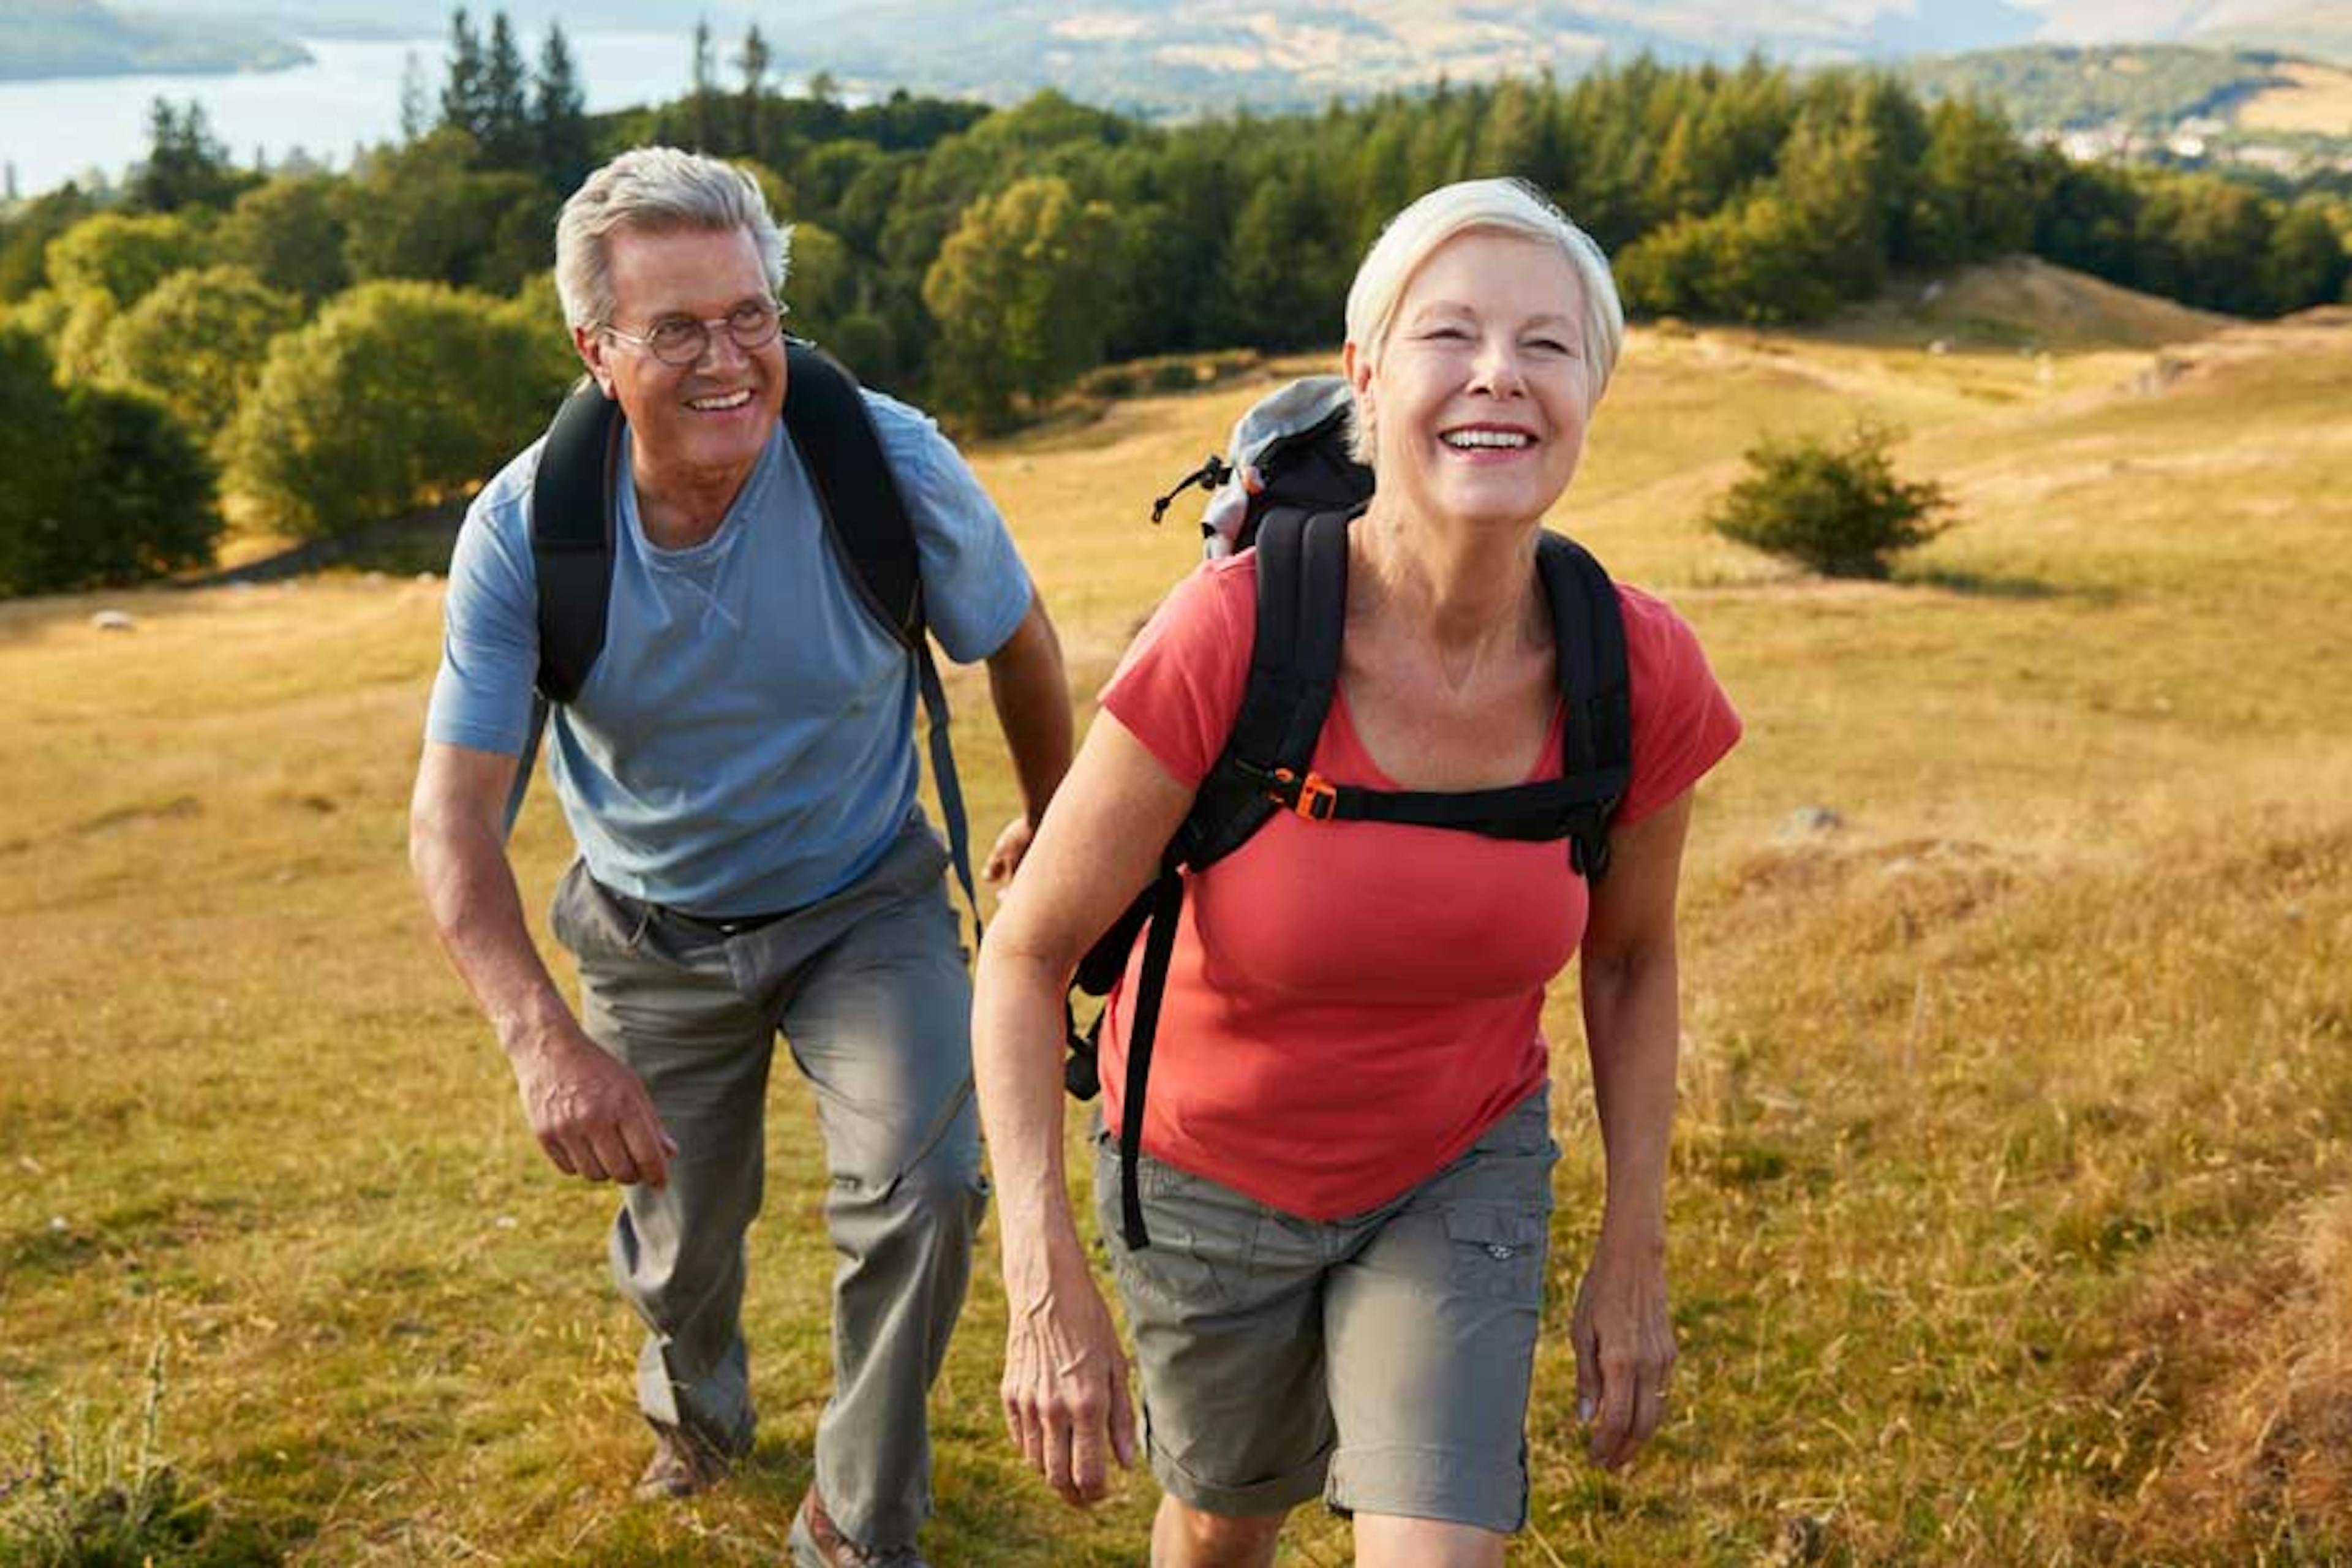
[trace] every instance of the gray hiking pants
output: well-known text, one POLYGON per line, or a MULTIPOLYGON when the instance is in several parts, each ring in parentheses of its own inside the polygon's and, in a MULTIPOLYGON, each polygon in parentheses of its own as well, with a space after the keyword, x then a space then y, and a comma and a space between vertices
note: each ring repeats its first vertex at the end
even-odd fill
POLYGON ((764 1091, 778 1030, 814 1091, 830 1180, 824 1216, 838 1261, 833 1283, 834 1392, 817 1424, 814 1468, 829 1511, 848 1537, 869 1545, 911 1542, 931 1503, 925 1401, 964 1297, 985 1195, 970 1068, 970 989, 954 913, 941 888, 945 854, 918 820, 869 875, 831 898, 736 936, 604 889, 575 864, 555 896, 553 929, 579 961, 586 1031, 642 1077, 677 1150, 665 1188, 626 1187, 609 1248, 615 1282, 650 1330, 639 1362, 638 1399, 648 1420, 684 1427, 729 1454, 749 1450, 754 1421, 740 1312, 746 1275, 745 1234, 762 1200, 764 1091))

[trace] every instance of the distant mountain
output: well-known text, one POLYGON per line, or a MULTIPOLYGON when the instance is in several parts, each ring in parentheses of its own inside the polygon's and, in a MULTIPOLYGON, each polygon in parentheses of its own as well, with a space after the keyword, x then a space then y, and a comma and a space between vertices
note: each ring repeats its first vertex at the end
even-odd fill
MULTIPOLYGON (((758 22, 785 77, 825 70, 854 84, 1014 98, 1050 85, 1085 100, 1144 111, 1292 108, 1452 78, 1459 81, 1546 69, 1571 76, 1604 56, 1621 59, 1643 50, 1669 62, 1734 59, 1753 49, 1794 63, 1896 58, 2063 40, 2097 43, 2242 40, 2305 54, 2352 56, 2352 0, 506 0, 518 26, 538 30, 552 16, 570 30, 688 31, 699 18, 711 24, 722 78, 747 25, 758 22)), ((378 0, 140 0, 149 9, 183 17, 261 16, 307 36, 356 32, 436 36, 446 28, 446 8, 378 0)), ((480 22, 498 0, 477 0, 468 7, 480 22)))
POLYGON ((1907 62, 1901 71, 1928 96, 1969 96, 1991 100, 2021 132, 2057 139, 2074 157, 2145 157, 2174 163, 2252 164, 2288 176, 2321 170, 2352 171, 2352 68, 2270 51, 2159 46, 2035 46, 1907 62))
POLYGON ((300 46, 261 26, 231 22, 118 13, 93 0, 9 0, 0 17, 0 80, 158 72, 220 72, 273 68, 299 63, 310 57, 300 46))

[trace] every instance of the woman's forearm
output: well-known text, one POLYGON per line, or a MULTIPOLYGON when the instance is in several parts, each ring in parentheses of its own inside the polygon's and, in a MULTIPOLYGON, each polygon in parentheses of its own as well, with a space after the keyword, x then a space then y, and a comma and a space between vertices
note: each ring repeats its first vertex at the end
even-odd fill
POLYGON ((995 1181, 1006 1282, 1017 1300, 1047 1287, 1045 1270, 1063 1261, 1085 1262, 1066 1183, 1061 1058, 1066 1042, 1063 981, 1042 958, 1001 948, 992 939, 983 945, 976 988, 973 1032, 974 1067, 979 1102, 995 1181))
POLYGON ((1604 1146, 1607 1181, 1601 1238, 1603 1246, 1663 1247, 1666 1173, 1675 1096, 1679 1024, 1677 964, 1671 940, 1602 961, 1588 955, 1582 984, 1583 1013, 1592 1068, 1596 1110, 1604 1146))

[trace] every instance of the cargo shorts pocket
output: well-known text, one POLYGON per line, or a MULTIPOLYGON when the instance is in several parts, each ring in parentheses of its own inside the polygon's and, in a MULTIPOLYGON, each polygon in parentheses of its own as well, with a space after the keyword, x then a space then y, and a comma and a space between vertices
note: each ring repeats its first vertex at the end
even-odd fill
POLYGON ((1548 1238, 1545 1216, 1484 1204, 1454 1204, 1444 1208, 1442 1216, 1450 1245, 1452 1275, 1456 1287, 1477 1298, 1538 1306, 1541 1298, 1548 1238))
POLYGON ((1096 1134, 1096 1215, 1120 1288, 1143 1302, 1181 1317, 1229 1310, 1243 1299, 1253 1264, 1260 1215, 1254 1203, 1201 1177, 1144 1156, 1139 1169, 1150 1246, 1131 1251, 1121 1237, 1120 1173, 1116 1137, 1106 1131, 1096 1134))

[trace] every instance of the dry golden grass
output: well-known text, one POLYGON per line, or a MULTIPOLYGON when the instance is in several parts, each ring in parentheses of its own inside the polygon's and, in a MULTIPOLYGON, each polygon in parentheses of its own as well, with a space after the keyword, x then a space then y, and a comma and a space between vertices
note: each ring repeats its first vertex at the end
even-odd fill
MULTIPOLYGON (((1632 1477, 1600 1478, 1579 1460, 1563 1310, 1546 1333, 1530 1425, 1534 1516, 1515 1563, 2330 1563, 2352 1558, 2352 689, 2339 678, 2351 597, 2352 326, 2327 312, 2277 326, 2019 353, 2049 322, 2011 319, 1999 343, 1928 355, 1916 328, 1864 321, 1817 337, 1637 333, 1559 521, 1692 618, 1749 722, 1747 743, 1704 789, 1685 887, 1686 1049, 1671 1240, 1685 1362, 1671 1424, 1632 1477), (1696 521, 1759 434, 1838 427, 1866 410, 1911 430, 1902 463, 1954 489, 1965 521, 1890 584, 1829 587, 1713 541, 1696 521), (1843 826, 1791 829, 1816 805, 1843 826)), ((824 1393, 825 1249, 806 1098, 780 1074, 749 1310, 763 1438, 740 1482, 682 1510, 625 1500, 644 1443, 628 1396, 635 1331, 602 1278, 606 1195, 553 1176, 521 1131, 507 1071, 433 945, 404 867, 404 795, 437 640, 437 584, 342 575, 276 585, 0 605, 0 859, 17 892, 1 910, 0 1477, 75 1402, 130 1408, 152 1345, 173 1347, 165 1448, 215 1506, 216 1560, 650 1563, 775 1560, 824 1393), (135 632, 95 629, 101 604, 132 610, 135 632)), ((1100 422, 978 452, 1066 634, 1081 708, 1150 605, 1196 553, 1187 527, 1147 528, 1148 499, 1220 441, 1258 383, 1116 405, 1100 422)), ((1141 1479, 1095 1516, 1066 1513, 1012 1463, 992 1405, 1003 1318, 992 1240, 939 1394, 940 1514, 926 1542, 941 1564, 1137 1563, 1152 1497, 1141 1479)), ((1552 1005, 1563 1146, 1552 1299, 1565 1304, 1596 1224, 1600 1168, 1569 984, 1552 1005)), ((1013 804, 980 687, 957 678, 960 752, 979 822, 1013 804)), ((530 900, 541 903, 569 847, 543 789, 516 847, 530 900)), ((1345 1562, 1345 1527, 1309 1512, 1293 1527, 1286 1562, 1345 1562)))

